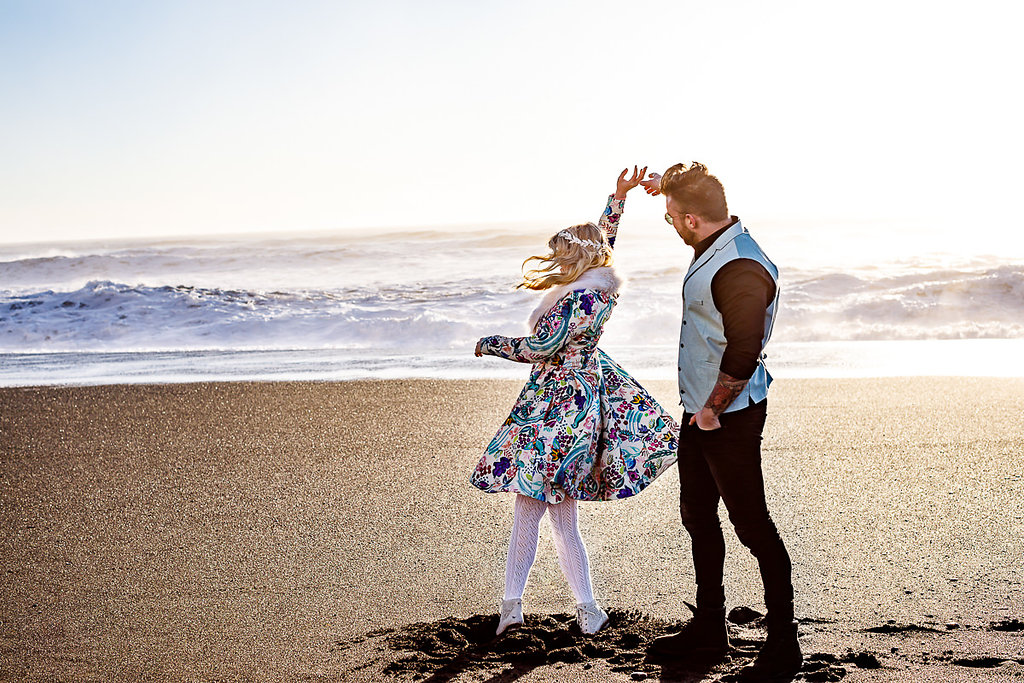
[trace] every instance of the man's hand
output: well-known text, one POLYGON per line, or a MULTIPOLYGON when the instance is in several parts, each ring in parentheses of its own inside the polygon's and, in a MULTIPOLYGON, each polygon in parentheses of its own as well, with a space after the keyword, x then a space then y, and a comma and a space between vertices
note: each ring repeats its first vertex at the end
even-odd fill
POLYGON ((475 349, 475 353, 474 351, 475 356, 480 357, 483 355, 481 349, 481 345, 482 339, 476 343, 475 349))
POLYGON ((704 431, 711 431, 721 428, 721 424, 717 415, 710 409, 705 407, 691 417, 689 424, 692 425, 696 424, 698 428, 704 431))
POLYGON ((641 181, 647 169, 646 166, 639 170, 635 164, 632 175, 629 179, 625 178, 628 168, 623 170, 618 177, 616 184, 616 189, 614 195, 615 199, 621 200, 626 198, 628 191, 636 187, 641 181))
POLYGON ((660 190, 661 174, 651 172, 647 180, 640 181, 639 185, 642 185, 647 193, 652 196, 656 196, 660 194, 660 190))
POLYGON ((690 419, 689 425, 696 424, 701 430, 710 431, 721 427, 718 416, 724 412, 742 392, 749 380, 734 378, 723 372, 719 371, 718 378, 704 407, 690 419))

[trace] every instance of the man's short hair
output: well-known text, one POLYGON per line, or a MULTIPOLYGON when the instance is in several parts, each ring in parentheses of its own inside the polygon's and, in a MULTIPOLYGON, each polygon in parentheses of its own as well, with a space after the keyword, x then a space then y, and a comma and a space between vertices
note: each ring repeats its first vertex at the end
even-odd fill
POLYGON ((675 164, 664 173, 660 182, 661 193, 672 198, 681 207, 684 212, 699 216, 708 221, 726 221, 730 216, 722 183, 713 175, 709 174, 706 167, 698 162, 692 162, 689 167, 682 163, 675 164))

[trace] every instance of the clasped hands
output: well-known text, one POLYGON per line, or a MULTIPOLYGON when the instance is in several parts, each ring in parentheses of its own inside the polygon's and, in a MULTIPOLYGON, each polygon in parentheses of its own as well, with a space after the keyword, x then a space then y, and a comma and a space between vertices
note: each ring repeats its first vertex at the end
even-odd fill
POLYGON ((614 197, 619 200, 625 199, 628 191, 638 186, 643 186, 648 195, 655 196, 660 195, 660 186, 661 174, 651 172, 646 180, 644 176, 647 171, 647 166, 639 169, 635 164, 631 177, 626 178, 628 167, 621 172, 616 183, 616 189, 614 197))
POLYGON ((625 198, 628 191, 638 186, 643 186, 647 194, 653 196, 660 195, 660 190, 661 174, 652 172, 644 180, 644 175, 647 171, 647 166, 640 169, 635 165, 630 179, 625 177, 628 169, 624 169, 620 174, 617 180, 616 187, 615 198, 620 200, 625 198))

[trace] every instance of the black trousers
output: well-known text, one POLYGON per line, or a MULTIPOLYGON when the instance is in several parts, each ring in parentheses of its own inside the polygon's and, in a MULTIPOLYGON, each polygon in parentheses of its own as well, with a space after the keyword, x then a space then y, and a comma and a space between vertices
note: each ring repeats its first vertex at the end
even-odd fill
POLYGON ((739 539, 757 559, 764 586, 769 619, 791 620, 793 594, 790 557, 767 508, 761 462, 760 446, 766 417, 767 400, 752 406, 720 416, 721 429, 703 432, 695 425, 688 424, 692 414, 684 413, 679 442, 680 507, 683 525, 691 537, 697 589, 697 607, 717 608, 724 606, 723 574, 725 545, 718 514, 718 500, 724 501, 729 517, 739 539))

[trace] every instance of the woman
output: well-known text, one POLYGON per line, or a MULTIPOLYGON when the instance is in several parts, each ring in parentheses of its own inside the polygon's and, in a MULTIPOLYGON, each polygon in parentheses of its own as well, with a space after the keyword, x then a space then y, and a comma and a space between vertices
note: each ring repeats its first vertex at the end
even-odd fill
POLYGON ((549 513, 561 567, 577 600, 577 619, 582 633, 595 634, 609 618, 593 597, 587 553, 578 530, 577 501, 605 501, 636 495, 676 460, 678 425, 631 376, 596 347, 604 325, 616 303, 621 282, 612 267, 612 248, 627 192, 637 186, 647 170, 635 168, 630 179, 623 170, 598 225, 587 223, 565 229, 548 240, 549 254, 526 259, 539 262, 538 268, 528 271, 519 287, 548 292, 530 317, 531 337, 488 336, 477 342, 476 356, 487 354, 533 364, 531 375, 510 414, 485 451, 471 477, 472 484, 486 492, 515 492, 514 516, 506 567, 505 594, 501 604, 497 635, 511 625, 523 623, 522 599, 530 568, 535 558, 541 517, 549 513))

